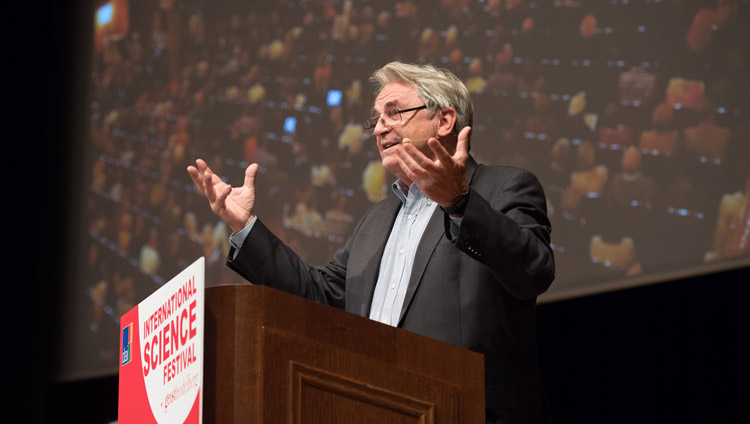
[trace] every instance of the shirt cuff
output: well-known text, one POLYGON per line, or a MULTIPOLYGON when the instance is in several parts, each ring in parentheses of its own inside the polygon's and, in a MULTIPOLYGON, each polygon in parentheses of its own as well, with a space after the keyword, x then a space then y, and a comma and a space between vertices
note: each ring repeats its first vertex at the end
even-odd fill
POLYGON ((241 247, 254 225, 257 220, 257 215, 247 226, 237 233, 232 233, 229 238, 230 245, 234 248, 233 254, 231 260, 235 259, 241 247))
POLYGON ((458 217, 454 217, 449 215, 450 220, 450 224, 449 229, 451 237, 453 240, 457 239, 461 224, 463 217, 463 216, 458 217))

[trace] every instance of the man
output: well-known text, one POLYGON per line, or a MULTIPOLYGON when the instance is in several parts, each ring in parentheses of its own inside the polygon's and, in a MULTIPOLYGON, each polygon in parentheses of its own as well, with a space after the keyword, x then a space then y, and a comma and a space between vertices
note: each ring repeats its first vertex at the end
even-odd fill
POLYGON ((228 265, 253 283, 268 285, 395 326, 485 354, 487 422, 544 422, 546 417, 538 378, 535 323, 535 298, 547 289, 554 277, 554 259, 549 243, 550 228, 543 191, 534 175, 516 168, 479 166, 468 153, 473 109, 467 88, 455 75, 428 65, 415 65, 393 62, 376 71, 371 78, 377 93, 371 116, 363 126, 376 137, 384 168, 397 177, 392 194, 372 207, 360 221, 352 236, 325 267, 313 267, 303 262, 254 216, 256 163, 247 168, 243 186, 236 189, 222 182, 201 159, 187 170, 199 188, 205 193, 213 211, 233 229, 228 265))

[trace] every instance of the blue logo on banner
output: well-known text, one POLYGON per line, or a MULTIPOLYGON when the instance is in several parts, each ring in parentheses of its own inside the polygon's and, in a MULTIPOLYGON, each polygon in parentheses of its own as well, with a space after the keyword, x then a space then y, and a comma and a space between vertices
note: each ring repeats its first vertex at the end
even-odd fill
POLYGON ((121 361, 121 365, 123 366, 130 362, 131 358, 132 330, 132 323, 122 329, 122 344, 121 361))

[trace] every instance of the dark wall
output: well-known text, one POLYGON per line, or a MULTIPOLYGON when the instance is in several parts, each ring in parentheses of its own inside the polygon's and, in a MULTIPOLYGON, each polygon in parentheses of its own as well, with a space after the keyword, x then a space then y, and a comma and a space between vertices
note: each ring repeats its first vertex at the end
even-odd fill
MULTIPOLYGON (((59 354, 56 324, 59 320, 65 268, 65 247, 63 243, 69 218, 75 211, 69 209, 71 191, 68 186, 77 174, 76 157, 81 151, 80 125, 85 124, 78 113, 85 104, 87 75, 80 70, 86 59, 87 46, 78 45, 86 38, 87 2, 75 0, 70 2, 20 2, 11 6, 3 30, 8 57, 4 61, 4 153, 2 171, 4 191, 3 214, 3 266, 11 272, 4 271, 3 339, 5 387, 11 390, 9 409, 16 422, 51 422, 55 417, 51 379, 55 357, 59 354)), ((78 412, 87 404, 78 400, 78 412)))
POLYGON ((750 368, 747 363, 750 353, 748 296, 750 292, 750 268, 745 268, 540 306, 538 312, 541 369, 553 423, 612 422, 711 422, 722 423, 747 422, 743 410, 750 400, 750 391, 747 387, 750 368))

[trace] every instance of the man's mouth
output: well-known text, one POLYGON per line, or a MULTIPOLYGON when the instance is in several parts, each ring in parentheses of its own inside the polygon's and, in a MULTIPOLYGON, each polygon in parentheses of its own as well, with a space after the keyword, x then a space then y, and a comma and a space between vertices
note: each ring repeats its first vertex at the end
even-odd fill
POLYGON ((403 138, 402 140, 386 141, 381 144, 382 148, 383 151, 400 144, 406 144, 414 142, 423 142, 427 140, 427 139, 412 140, 409 138, 403 138))
POLYGON ((384 151, 388 149, 397 145, 399 145, 403 142, 400 140, 391 140, 387 141, 384 141, 382 144, 382 150, 384 151))

